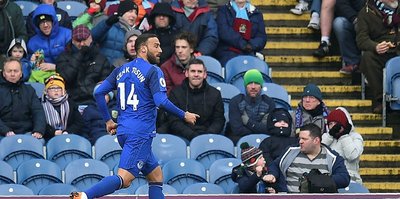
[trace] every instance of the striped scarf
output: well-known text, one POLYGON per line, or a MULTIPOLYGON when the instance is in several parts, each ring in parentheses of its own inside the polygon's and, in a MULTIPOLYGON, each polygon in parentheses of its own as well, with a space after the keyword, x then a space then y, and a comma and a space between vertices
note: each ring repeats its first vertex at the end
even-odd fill
POLYGON ((384 24, 389 27, 397 27, 400 21, 400 18, 395 12, 397 8, 392 8, 389 6, 378 0, 375 0, 375 5, 377 9, 381 12, 384 18, 383 21, 384 24))
POLYGON ((68 98, 68 94, 63 95, 65 96, 56 99, 52 99, 45 95, 45 99, 42 102, 43 107, 45 112, 46 120, 49 125, 57 130, 65 130, 67 126, 69 111, 70 113, 68 98), (57 110, 53 107, 58 107, 56 106, 60 106, 60 110, 61 114, 59 114, 57 110))

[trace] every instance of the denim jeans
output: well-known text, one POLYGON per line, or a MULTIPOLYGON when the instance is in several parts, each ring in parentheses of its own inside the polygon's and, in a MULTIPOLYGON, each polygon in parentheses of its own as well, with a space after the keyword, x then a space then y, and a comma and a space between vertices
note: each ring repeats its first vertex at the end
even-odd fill
POLYGON ((312 14, 313 12, 317 12, 320 16, 321 7, 321 4, 322 0, 306 0, 306 3, 307 1, 310 5, 311 3, 310 14, 312 14))
POLYGON ((356 42, 356 34, 353 23, 350 22, 350 21, 343 17, 336 17, 333 22, 333 29, 334 31, 339 44, 341 55, 345 65, 359 64, 360 62, 361 56, 361 52, 358 48, 356 42))

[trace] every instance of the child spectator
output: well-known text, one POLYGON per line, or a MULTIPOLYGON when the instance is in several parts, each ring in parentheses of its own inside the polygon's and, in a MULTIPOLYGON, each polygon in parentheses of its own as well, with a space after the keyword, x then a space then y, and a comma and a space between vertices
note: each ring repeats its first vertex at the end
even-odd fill
POLYGON ((12 42, 11 42, 7 52, 8 57, 12 57, 20 60, 20 61, 22 65, 22 72, 23 74, 22 81, 27 82, 31 74, 31 63, 27 58, 27 49, 26 44, 24 40, 19 38, 15 38, 17 39, 13 39, 12 42))
POLYGON ((86 3, 88 4, 88 9, 76 19, 73 23, 73 29, 77 26, 82 24, 86 26, 90 29, 91 29, 95 26, 101 21, 107 19, 107 17, 103 12, 106 5, 106 0, 90 0, 86 3))

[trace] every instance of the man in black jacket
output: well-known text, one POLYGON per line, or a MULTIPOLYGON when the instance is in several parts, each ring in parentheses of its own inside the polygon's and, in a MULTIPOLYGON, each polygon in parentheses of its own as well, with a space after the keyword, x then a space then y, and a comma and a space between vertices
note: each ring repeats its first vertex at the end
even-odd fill
POLYGON ((186 139, 189 141, 198 135, 208 133, 221 134, 225 123, 225 122, 223 101, 219 90, 209 85, 206 81, 207 75, 207 70, 202 60, 195 59, 190 61, 188 67, 185 72, 186 79, 184 81, 181 85, 177 87, 170 93, 169 98, 175 105, 183 110, 196 113, 201 116, 199 117, 194 125, 188 124, 176 117, 170 116, 170 129, 172 134, 177 135, 186 139))

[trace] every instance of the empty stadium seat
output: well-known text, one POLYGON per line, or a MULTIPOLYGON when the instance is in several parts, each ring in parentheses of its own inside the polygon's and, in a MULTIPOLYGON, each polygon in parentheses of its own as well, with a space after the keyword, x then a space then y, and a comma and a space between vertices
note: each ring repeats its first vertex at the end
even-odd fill
POLYGON ((383 72, 383 98, 382 103, 383 107, 382 114, 382 125, 386 127, 387 109, 386 111, 387 105, 388 102, 390 109, 395 110, 400 110, 400 67, 399 69, 400 61, 400 56, 398 56, 393 58, 386 62, 386 65, 383 72))
POLYGON ((195 160, 191 159, 174 159, 169 161, 164 165, 163 169, 164 179, 164 183, 168 184, 172 186, 176 189, 178 193, 182 193, 185 188, 189 185, 195 183, 202 182, 206 182, 206 171, 203 165, 199 162, 195 160))
POLYGON ((91 143, 85 138, 77 135, 71 134, 64 134, 53 137, 49 140, 47 144, 47 159, 57 163, 63 170, 67 164, 74 160, 84 158, 92 158, 92 150, 91 143))
POLYGON ((183 194, 225 194, 225 191, 218 185, 210 183, 196 183, 186 187, 183 191, 183 194))
POLYGON ((72 20, 74 20, 87 9, 87 5, 84 3, 78 1, 70 0, 65 0, 61 1, 58 1, 57 3, 57 7, 62 9, 67 12, 71 19, 72 20))
POLYGON ((30 85, 34 88, 35 91, 37 96, 39 97, 37 98, 41 98, 42 97, 44 92, 45 86, 43 83, 37 82, 25 82, 25 84, 30 85))
POLYGON ((3 160, 12 166, 13 170, 16 170, 21 163, 28 160, 33 159, 44 159, 43 146, 42 142, 35 138, 30 135, 21 134, 23 135, 19 135, 11 136, 3 138, 0 142, 0 160, 3 160))
POLYGON ((219 61, 216 59, 210 56, 207 56, 203 55, 198 57, 197 58, 203 61, 205 66, 207 69, 207 82, 210 83, 216 83, 220 82, 220 83, 224 82, 224 78, 223 69, 219 61))
POLYGON ((74 191, 78 191, 73 185, 60 183, 55 183, 46 186, 41 189, 38 195, 68 195, 72 192, 74 191))
POLYGON ((359 183, 355 182, 350 182, 349 186, 345 188, 338 189, 338 192, 341 193, 369 193, 369 191, 366 187, 359 183))
POLYGON ((221 92, 221 96, 224 103, 224 110, 226 113, 229 109, 229 101, 234 97, 239 94, 240 94, 240 90, 236 87, 230 84, 226 83, 211 83, 210 85, 216 88, 221 92))
POLYGON ((35 10, 38 5, 39 4, 33 1, 19 0, 13 2, 15 3, 21 8, 24 19, 26 20, 28 16, 31 12, 35 10))
POLYGON ((3 161, 0 160, 0 184, 10 184, 15 183, 13 172, 13 169, 7 162, 3 161))
POLYGON ((241 150, 240 146, 243 142, 247 142, 250 146, 253 146, 258 148, 260 144, 265 138, 269 137, 269 135, 265 134, 252 134, 244 136, 243 137, 239 139, 236 145, 237 149, 237 158, 241 159, 241 150))
POLYGON ((62 175, 61 168, 55 163, 48 160, 40 159, 32 159, 22 163, 17 170, 17 181, 18 183, 26 186, 32 190, 34 194, 38 194, 41 189, 46 186, 50 184, 57 183, 62 183, 62 175))
POLYGON ((209 169, 210 165, 215 161, 219 159, 226 158, 231 158, 235 157, 234 154, 234 145, 232 141, 228 138, 222 135, 216 134, 205 134, 194 137, 191 141, 190 144, 190 158, 198 161, 203 164, 206 169, 209 169))
POLYGON ((291 110, 290 99, 291 98, 290 96, 284 87, 274 83, 264 83, 263 86, 262 90, 261 90, 263 95, 264 94, 268 96, 274 100, 276 109, 277 108, 284 108, 287 110, 291 110))
MULTIPOLYGON (((177 190, 172 186, 167 184, 163 184, 163 191, 164 195, 174 194, 178 194, 177 190)), ((149 188, 148 184, 145 184, 141 186, 136 190, 135 194, 138 195, 148 195, 149 188)))
POLYGON ((81 191, 85 190, 89 188, 98 182, 103 178, 110 175, 110 170, 108 165, 98 160, 90 159, 79 159, 71 162, 65 167, 65 183, 70 184, 74 186, 81 191))
POLYGON ((157 134, 153 139, 152 146, 154 155, 156 156, 160 165, 163 165, 170 160, 177 158, 187 158, 187 146, 185 141, 181 138, 177 136, 170 134, 157 134))
POLYGON ((27 187, 23 185, 17 184, 2 184, 4 185, 0 185, 0 195, 10 195, 8 196, 15 195, 34 195, 33 191, 27 187))
POLYGON ((103 136, 97 139, 94 145, 95 153, 95 159, 99 160, 105 163, 110 167, 108 168, 114 168, 119 163, 120 155, 122 151, 122 149, 119 144, 116 136, 106 135, 103 136))
POLYGON ((232 169, 242 163, 240 159, 234 158, 223 158, 225 159, 220 159, 211 164, 209 171, 209 174, 210 178, 209 182, 212 183, 216 184, 222 187, 227 194, 231 193, 235 190, 234 189, 237 184, 233 181, 231 177, 232 169))
POLYGON ((265 82, 272 82, 272 80, 270 76, 270 72, 269 67, 267 63, 254 56, 241 55, 235 57, 231 59, 226 63, 225 70, 225 81, 237 87, 243 93, 245 93, 245 89, 243 77, 246 72, 250 69, 258 69, 261 73, 265 82))

